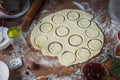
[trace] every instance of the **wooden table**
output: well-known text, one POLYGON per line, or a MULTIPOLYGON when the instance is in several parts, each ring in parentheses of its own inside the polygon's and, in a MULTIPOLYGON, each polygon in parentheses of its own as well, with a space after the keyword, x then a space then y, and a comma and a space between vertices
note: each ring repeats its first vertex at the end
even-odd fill
MULTIPOLYGON (((90 60, 97 60, 98 57, 108 49, 112 52, 114 52, 114 50, 119 41, 118 42, 117 33, 120 29, 120 25, 117 24, 112 21, 111 20, 111 19, 108 12, 108 6, 109 0, 46 0, 40 9, 35 18, 33 22, 33 23, 37 22, 45 16, 51 13, 64 9, 82 9, 87 12, 93 15, 94 15, 94 17, 93 21, 95 21, 99 27, 100 27, 103 32, 105 36, 105 40, 103 49, 99 55, 93 59, 90 60), (81 4, 82 6, 82 7, 80 6, 81 4), (80 5, 77 5, 78 4, 80 5)), ((77 64, 69 67, 59 66, 61 67, 51 66, 53 67, 48 66, 40 65, 40 69, 31 70, 35 76, 43 76, 51 74, 55 74, 59 76, 60 77, 64 75, 66 75, 68 76, 75 72, 81 65, 77 64)), ((16 70, 11 71, 10 74, 10 80, 21 80, 21 73, 22 73, 26 70, 25 66, 26 62, 26 59, 24 59, 24 65, 20 68, 16 70)), ((8 28, 12 26, 17 26, 21 24, 24 18, 24 14, 23 16, 13 19, 5 19, 5 21, 4 26, 8 27, 8 28)), ((39 62, 38 56, 42 55, 42 57, 47 58, 45 57, 47 56, 43 56, 40 51, 36 50, 33 49, 29 41, 29 36, 30 32, 29 29, 27 35, 26 39, 28 43, 31 47, 32 51, 34 52, 35 56, 28 56, 32 58, 36 61, 37 64, 37 60, 39 62)), ((0 60, 6 62, 7 56, 6 58, 6 53, 11 50, 12 50, 12 47, 10 45, 6 50, 0 51, 0 60)), ((53 60, 57 60, 57 58, 56 58, 46 57, 48 58, 53 60)))

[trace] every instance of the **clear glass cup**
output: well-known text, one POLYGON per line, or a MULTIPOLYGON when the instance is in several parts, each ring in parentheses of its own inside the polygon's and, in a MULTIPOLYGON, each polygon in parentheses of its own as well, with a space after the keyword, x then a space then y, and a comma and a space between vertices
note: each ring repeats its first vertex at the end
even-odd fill
POLYGON ((13 50, 9 51, 8 51, 6 55, 7 59, 6 57, 6 62, 10 70, 13 70, 18 68, 22 66, 23 64, 22 58, 19 56, 17 56, 15 51, 13 50))
POLYGON ((7 34, 8 36, 11 40, 11 44, 13 48, 13 50, 9 51, 7 54, 7 61, 8 65, 11 70, 17 69, 18 67, 22 66, 22 58, 26 57, 24 56, 29 56, 29 55, 34 53, 32 52, 27 44, 27 43, 23 35, 22 34, 21 30, 20 30, 19 26, 17 27, 12 27, 8 29, 7 34))
POLYGON ((109 5, 108 9, 110 10, 108 10, 111 17, 113 21, 117 22, 118 24, 120 21, 120 0, 109 0, 109 5))
POLYGON ((20 56, 21 55, 25 55, 31 53, 30 48, 29 48, 25 39, 22 34, 20 29, 18 28, 20 27, 13 27, 9 28, 7 33, 10 38, 11 39, 12 39, 11 43, 16 54, 16 55, 20 56))

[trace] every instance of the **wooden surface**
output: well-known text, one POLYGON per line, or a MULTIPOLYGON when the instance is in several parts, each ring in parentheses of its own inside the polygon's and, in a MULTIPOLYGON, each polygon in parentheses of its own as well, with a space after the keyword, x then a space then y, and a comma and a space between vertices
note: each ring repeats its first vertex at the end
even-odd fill
MULTIPOLYGON (((117 35, 117 31, 119 31, 120 27, 120 25, 116 25, 118 24, 112 22, 108 12, 108 6, 109 0, 46 0, 39 11, 34 20, 36 22, 37 22, 43 18, 45 16, 46 16, 51 13, 64 9, 82 9, 82 7, 79 7, 72 3, 75 2, 79 3, 83 5, 85 11, 93 15, 94 15, 94 19, 93 19, 101 29, 103 32, 105 36, 105 40, 103 49, 99 55, 93 59, 90 60, 100 60, 98 59, 101 54, 105 52, 106 48, 107 48, 112 52, 114 52, 114 50, 119 41, 118 42, 117 35), (113 29, 115 30, 112 30, 113 29), (106 31, 107 30, 109 31, 106 31)), ((60 67, 52 66, 53 67, 41 65, 39 69, 31 70, 32 71, 34 75, 38 76, 42 76, 51 74, 55 74, 59 76, 60 77, 65 75, 69 75, 68 76, 75 72, 79 67, 80 69, 81 64, 77 64, 69 67, 65 67, 60 65, 60 67)), ((33 58, 35 62, 39 61, 39 57, 36 55, 42 55, 43 58, 47 58, 51 60, 57 60, 57 58, 54 58, 43 56, 40 51, 34 50, 29 41, 30 30, 29 32, 29 29, 27 35, 26 39, 28 43, 31 47, 31 48, 35 55, 29 56, 26 58, 26 56, 24 60, 24 65, 23 67, 16 70, 10 72, 10 80, 21 80, 22 75, 21 77, 20 75, 26 70, 25 65, 27 62, 28 57, 29 57, 33 58)), ((4 26, 8 27, 8 28, 12 26, 17 26, 21 24, 24 18, 24 14, 23 16, 13 19, 5 19, 5 21, 4 26)), ((10 45, 6 50, 0 51, 0 60, 6 62, 7 56, 6 58, 6 53, 10 50, 12 50, 12 48, 10 45)))

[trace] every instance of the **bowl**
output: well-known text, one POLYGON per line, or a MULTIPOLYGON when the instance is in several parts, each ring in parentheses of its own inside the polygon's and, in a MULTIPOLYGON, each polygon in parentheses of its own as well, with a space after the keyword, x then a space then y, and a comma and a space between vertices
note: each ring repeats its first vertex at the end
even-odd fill
POLYGON ((104 78, 102 77, 109 76, 109 73, 105 66, 101 63, 95 62, 91 61, 93 62, 88 62, 83 65, 82 66, 81 70, 84 76, 85 80, 101 80, 104 78))
POLYGON ((11 15, 1 12, 0 13, 0 18, 15 18, 21 16, 26 13, 30 6, 30 1, 28 0, 26 0, 26 2, 24 6, 23 7, 23 8, 19 13, 15 14, 9 14, 11 15))
POLYGON ((0 32, 3 28, 3 34, 4 40, 1 44, 0 42, 0 50, 4 50, 5 49, 10 45, 12 40, 8 37, 7 32, 8 28, 4 27, 0 27, 0 32))
POLYGON ((0 80, 8 80, 9 76, 9 71, 8 67, 4 62, 0 61, 0 80))

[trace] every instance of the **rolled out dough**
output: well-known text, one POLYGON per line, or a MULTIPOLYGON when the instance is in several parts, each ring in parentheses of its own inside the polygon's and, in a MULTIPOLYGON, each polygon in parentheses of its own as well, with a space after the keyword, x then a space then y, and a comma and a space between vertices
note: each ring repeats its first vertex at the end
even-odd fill
POLYGON ((47 16, 42 19, 42 22, 38 23, 33 29, 31 33, 30 42, 31 40, 32 46, 36 49, 41 50, 43 55, 51 56, 52 57, 57 56, 59 60, 62 65, 69 66, 75 64, 81 63, 87 61, 98 54, 101 50, 103 46, 104 41, 104 37, 102 32, 96 24, 96 23, 92 21, 93 15, 90 14, 80 10, 72 9, 64 9, 66 10, 62 10, 55 13, 53 13, 47 16))

